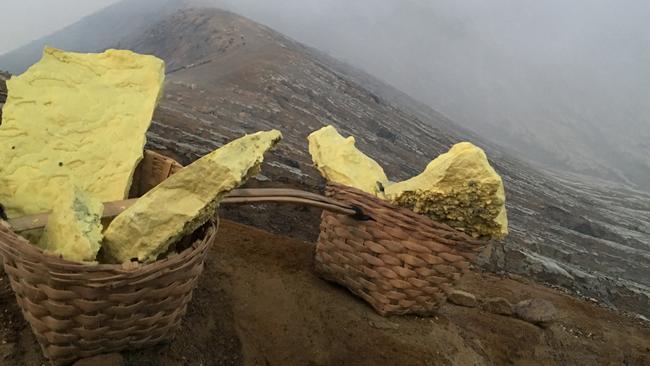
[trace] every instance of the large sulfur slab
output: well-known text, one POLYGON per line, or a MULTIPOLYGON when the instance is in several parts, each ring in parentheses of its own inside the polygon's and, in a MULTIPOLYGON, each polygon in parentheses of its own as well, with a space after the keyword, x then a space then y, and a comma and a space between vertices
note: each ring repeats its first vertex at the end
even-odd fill
POLYGON ((274 130, 248 135, 233 141, 196 161, 170 177, 142 197, 132 206, 116 217, 105 231, 103 246, 107 257, 114 262, 120 263, 136 258, 140 261, 147 262, 154 261, 160 254, 165 253, 171 244, 200 227, 214 214, 218 202, 226 193, 240 185, 249 177, 257 173, 265 152, 272 148, 282 137, 279 131, 274 130))
POLYGON ((421 174, 408 180, 390 185, 385 190, 386 197, 403 207, 407 207, 417 212, 428 216, 437 221, 442 222, 476 237, 487 237, 500 238, 508 234, 504 186, 501 178, 490 165, 483 150, 468 142, 455 144, 447 153, 441 155, 432 161, 421 174))
POLYGON ((52 48, 46 48, 40 61, 23 74, 12 78, 7 83, 9 94, 3 109, 3 120, 0 129, 0 201, 6 206, 8 215, 13 217, 50 210, 62 187, 74 178, 79 187, 101 201, 123 200, 128 193, 133 173, 142 156, 146 133, 164 81, 164 62, 158 58, 121 50, 111 50, 98 54, 69 53, 52 48))
POLYGON ((67 184, 62 186, 58 196, 55 200, 39 245, 47 251, 59 255, 66 260, 81 262, 94 262, 101 246, 102 236, 102 228, 101 219, 104 207, 100 201, 92 197, 74 184, 67 184))
POLYGON ((346 138, 342 137, 333 126, 326 126, 308 135, 309 149, 314 165, 327 180, 354 187, 371 194, 379 194, 378 183, 384 184, 389 180, 379 164, 356 148, 354 136, 346 138))

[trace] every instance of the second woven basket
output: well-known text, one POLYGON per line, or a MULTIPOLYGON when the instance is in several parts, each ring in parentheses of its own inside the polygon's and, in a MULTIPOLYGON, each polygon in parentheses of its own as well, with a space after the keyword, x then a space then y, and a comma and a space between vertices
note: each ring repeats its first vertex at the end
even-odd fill
POLYGON ((427 217, 397 206, 354 188, 334 183, 328 183, 325 194, 332 199, 361 208, 369 220, 358 220, 348 216, 324 211, 315 252, 316 271, 325 279, 339 283, 366 301, 381 315, 413 314, 430 315, 446 300, 447 294, 478 255, 488 243, 471 237, 444 224, 433 221, 427 217))

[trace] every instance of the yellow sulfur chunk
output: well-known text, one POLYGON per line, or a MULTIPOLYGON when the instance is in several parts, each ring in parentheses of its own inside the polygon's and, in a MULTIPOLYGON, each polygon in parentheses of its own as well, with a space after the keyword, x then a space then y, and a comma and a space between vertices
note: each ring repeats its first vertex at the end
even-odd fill
POLYGON ((0 131, 0 200, 6 207, 9 218, 49 211, 64 185, 74 179, 81 189, 103 202, 124 199, 128 193, 133 173, 142 156, 146 133, 164 81, 164 62, 156 57, 139 55, 130 51, 111 50, 98 54, 70 53, 46 47, 41 60, 20 76, 14 77, 7 82, 8 98, 4 106, 0 131))
POLYGON ((38 245, 44 249, 71 261, 84 262, 94 262, 101 246, 102 236, 102 229, 101 218, 104 208, 102 203, 74 185, 68 184, 62 186, 56 199, 43 234, 38 245))
POLYGON ((314 165, 327 180, 354 187, 374 195, 378 193, 378 183, 384 184, 389 180, 380 165, 355 147, 355 139, 351 136, 347 138, 342 137, 333 126, 327 126, 308 135, 309 149, 314 165))
POLYGON ((186 235, 194 231, 213 216, 219 201, 226 193, 240 185, 249 177, 257 173, 265 152, 272 148, 282 137, 279 131, 274 130, 248 135, 233 141, 196 161, 170 177, 142 197, 137 202, 114 219, 105 232, 103 245, 106 255, 110 260, 120 263, 136 258, 144 262, 155 261, 159 255, 165 253, 171 245, 186 235))
POLYGON ((504 186, 501 178, 490 165, 483 150, 468 142, 455 144, 447 153, 441 155, 432 161, 421 174, 408 180, 390 185, 385 190, 386 197, 400 206, 409 208, 416 212, 429 216, 435 221, 442 222, 476 237, 486 237, 501 238, 508 234, 504 186))

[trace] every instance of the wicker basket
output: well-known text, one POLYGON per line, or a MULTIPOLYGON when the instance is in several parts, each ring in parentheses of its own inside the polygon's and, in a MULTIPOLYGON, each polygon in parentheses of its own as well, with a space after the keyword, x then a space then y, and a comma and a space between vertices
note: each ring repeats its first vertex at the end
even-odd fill
POLYGON ((430 315, 446 300, 447 293, 475 259, 477 254, 486 246, 487 242, 473 239, 465 234, 407 209, 398 207, 354 188, 329 182, 325 195, 340 202, 360 207, 371 220, 360 221, 348 216, 324 211, 315 252, 316 271, 325 279, 341 284, 366 301, 381 315, 411 314, 430 315))
MULTIPOLYGON (((207 253, 216 236, 216 228, 212 221, 184 240, 188 246, 184 251, 153 263, 127 268, 120 265, 84 265, 46 255, 38 248, 11 231, 6 223, 0 222, 0 250, 4 257, 4 265, 17 300, 39 343, 45 356, 54 364, 67 364, 77 359, 103 353, 147 347, 170 339, 180 323, 202 270, 207 253)), ((182 167, 177 163, 161 155, 146 151, 145 158, 138 168, 132 192, 143 193, 182 167)))

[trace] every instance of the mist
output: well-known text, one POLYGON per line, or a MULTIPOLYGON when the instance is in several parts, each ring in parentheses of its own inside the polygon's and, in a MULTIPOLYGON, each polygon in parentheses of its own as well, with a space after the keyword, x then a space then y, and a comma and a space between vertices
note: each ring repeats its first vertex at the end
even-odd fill
MULTIPOLYGON (((443 0, 435 1, 413 0, 273 0, 126 0, 109 8, 113 18, 85 18, 66 32, 34 42, 6 57, 0 57, 0 67, 18 73, 38 58, 43 44, 50 43, 65 49, 89 52, 98 50, 98 44, 113 44, 130 33, 137 33, 181 7, 189 5, 217 6, 252 19, 373 75, 448 116, 457 123, 507 148, 517 156, 553 169, 614 181, 631 187, 650 191, 650 34, 647 23, 650 18, 650 2, 639 0, 576 0, 568 2, 557 0, 443 0)), ((9 0, 4 7, 20 15, 1 24, 0 51, 12 37, 17 42, 65 25, 72 17, 101 7, 114 0, 44 2, 9 0), (25 12, 29 7, 40 10, 37 15, 25 12), (41 24, 32 30, 30 25, 41 24)))
POLYGON ((47 0, 2 0, 2 7, 4 14, 0 27, 0 55, 8 52, 33 40, 44 36, 60 29, 76 21, 83 16, 93 13, 120 0, 47 0))
POLYGON ((650 189, 650 34, 647 21, 650 17, 650 3, 643 1, 583 0, 573 1, 469 0, 417 1, 364 0, 352 1, 283 0, 270 2, 251 0, 207 0, 200 3, 219 6, 248 17, 375 75, 443 113, 459 123, 515 151, 523 157, 557 168, 623 182, 637 188, 650 189))

